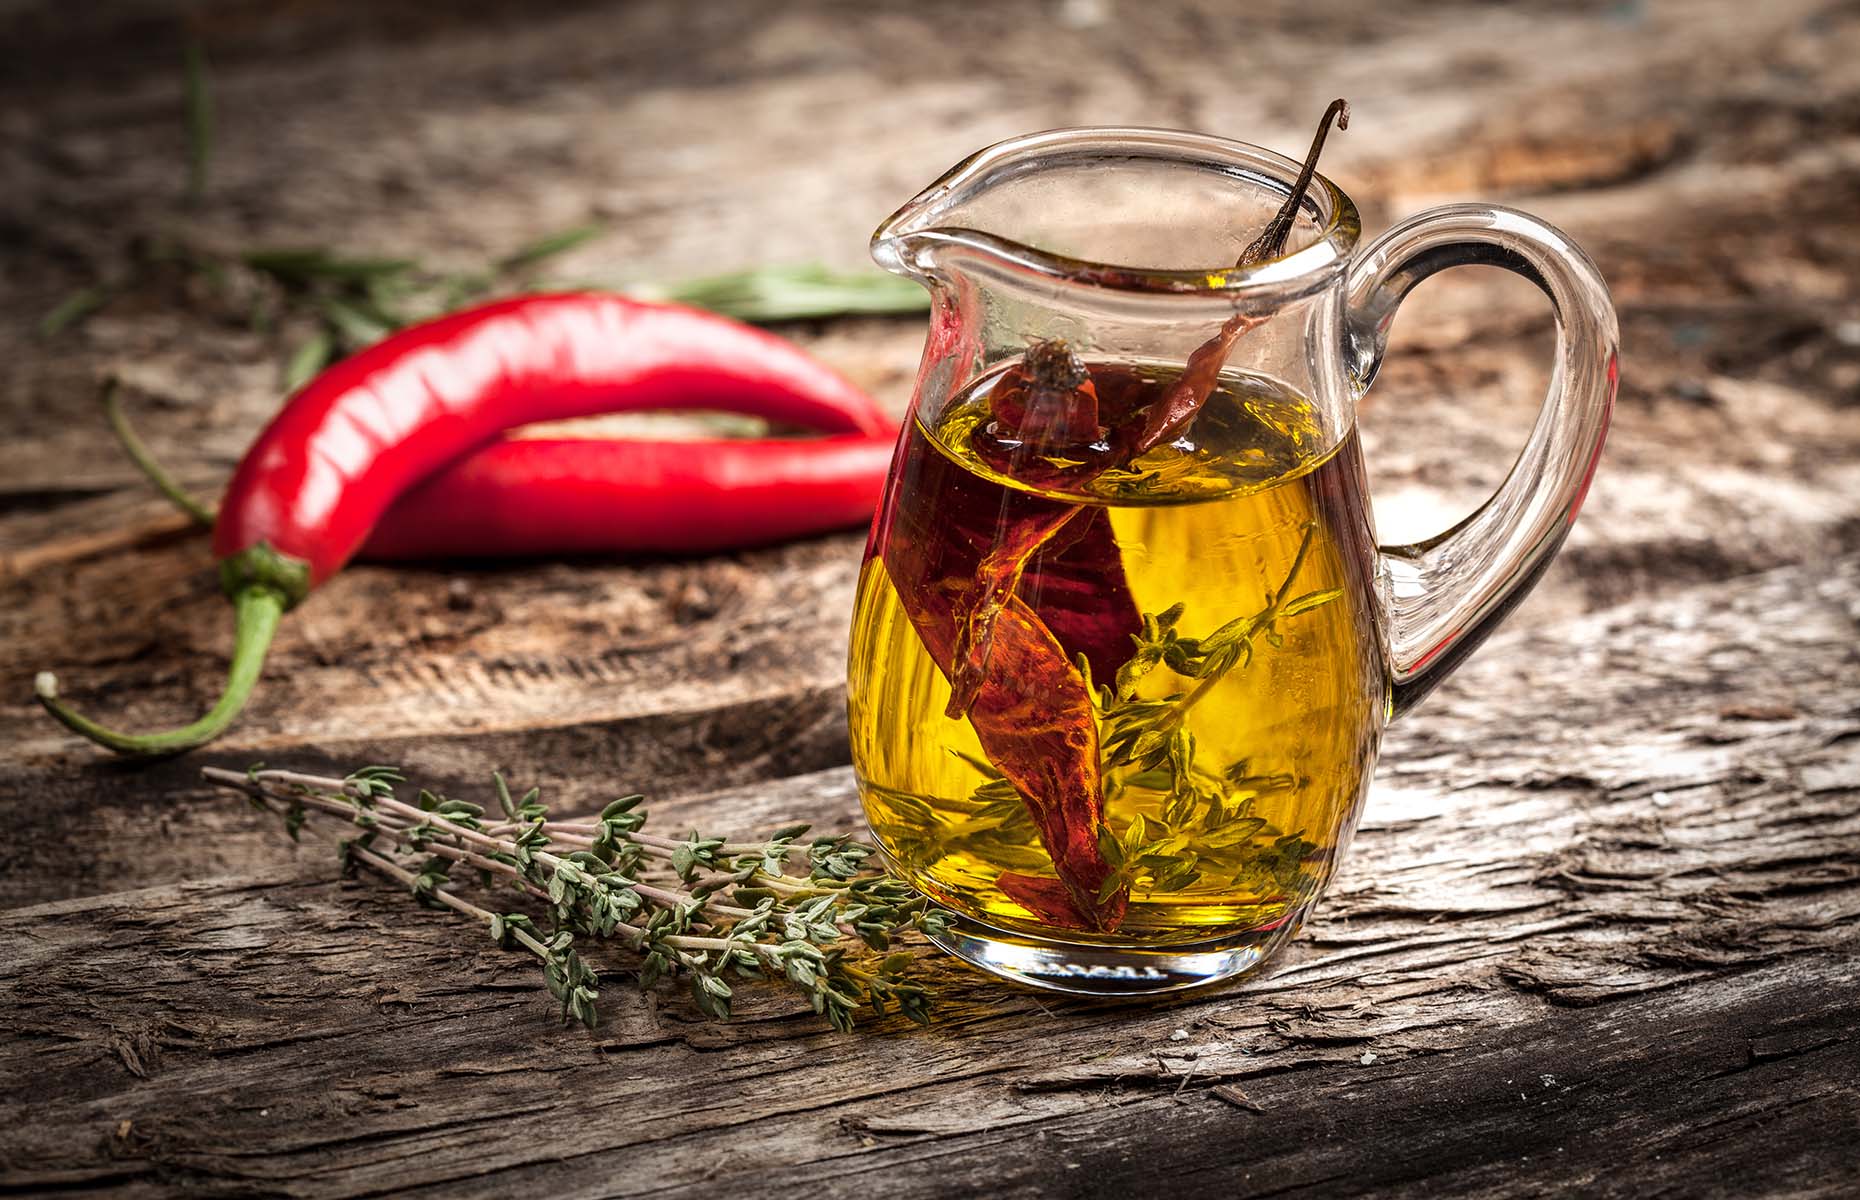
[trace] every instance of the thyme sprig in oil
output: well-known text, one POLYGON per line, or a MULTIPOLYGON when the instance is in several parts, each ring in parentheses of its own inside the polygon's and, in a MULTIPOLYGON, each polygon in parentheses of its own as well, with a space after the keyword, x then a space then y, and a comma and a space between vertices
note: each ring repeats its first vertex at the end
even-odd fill
MULTIPOLYGON (((1141 886, 1155 892, 1181 892, 1212 874, 1236 887, 1249 882, 1286 892, 1309 890, 1303 861, 1319 847, 1299 833, 1287 834, 1251 811, 1258 797, 1295 790, 1300 783, 1292 773, 1254 773, 1245 760, 1217 775, 1197 765, 1194 736, 1183 725, 1190 709, 1231 673, 1252 663, 1259 641, 1277 649, 1285 643, 1280 623, 1339 600, 1341 588, 1327 588, 1291 595, 1318 529, 1307 523, 1287 574, 1254 615, 1234 619, 1202 637, 1184 637, 1177 628, 1186 609, 1180 603, 1158 614, 1144 613, 1134 651, 1111 684, 1095 687, 1103 770, 1112 799, 1136 788, 1162 795, 1160 820, 1134 814, 1120 835, 1105 827, 1098 832, 1099 849, 1114 869, 1104 888, 1141 886), (1138 696, 1142 684, 1161 666, 1190 685, 1156 698, 1138 696)), ((1090 682, 1090 665, 1081 658, 1079 668, 1090 682)))

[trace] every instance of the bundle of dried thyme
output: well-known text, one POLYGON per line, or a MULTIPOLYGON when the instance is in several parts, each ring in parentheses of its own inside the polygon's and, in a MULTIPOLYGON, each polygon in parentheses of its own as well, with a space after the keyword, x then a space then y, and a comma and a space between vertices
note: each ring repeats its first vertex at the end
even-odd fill
POLYGON ((353 833, 338 840, 344 870, 369 869, 402 883, 421 901, 480 921, 500 947, 524 949, 541 961, 549 989, 561 1002, 564 1016, 595 1027, 601 974, 585 955, 593 944, 617 944, 629 952, 642 990, 669 976, 685 976, 698 1008, 717 1019, 730 1016, 731 978, 780 978, 802 993, 837 1030, 851 1031, 856 1011, 867 1004, 882 1016, 894 1006, 912 1020, 927 1024, 932 995, 907 976, 912 956, 891 949, 905 931, 940 932, 944 918, 901 881, 868 865, 875 851, 844 836, 803 840, 807 826, 786 827, 760 840, 734 842, 693 832, 680 840, 646 833, 640 795, 621 797, 587 820, 552 820, 536 789, 515 798, 501 775, 492 777, 499 813, 421 788, 412 803, 394 793, 405 777, 391 767, 366 767, 340 780, 255 766, 244 773, 206 767, 209 782, 245 793, 260 810, 279 816, 293 840, 306 825, 353 833), (523 894, 531 911, 503 911, 490 894, 501 886, 523 894), (475 903, 459 893, 474 881, 483 893, 475 903))

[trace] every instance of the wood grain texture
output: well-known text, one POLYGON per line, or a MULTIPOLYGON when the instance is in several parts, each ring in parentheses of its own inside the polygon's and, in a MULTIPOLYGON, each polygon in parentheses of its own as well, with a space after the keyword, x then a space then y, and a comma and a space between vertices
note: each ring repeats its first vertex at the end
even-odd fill
MULTIPOLYGON (((0 278, 0 350, 10 362, 0 414, 0 680, 0 737, 28 762, 72 762, 87 753, 29 702, 31 673, 54 668, 75 701, 128 725, 181 722, 213 695, 231 634, 199 543, 183 537, 100 431, 91 380, 107 368, 130 379, 150 443, 191 483, 209 492, 276 403, 275 370, 292 332, 268 342, 169 278, 134 289, 79 330, 45 341, 32 326, 68 289, 117 270, 135 233, 176 226, 228 247, 319 240, 359 253, 408 253, 445 264, 479 261, 532 234, 647 193, 685 200, 611 214, 613 232, 560 264, 573 277, 639 278, 823 256, 849 266, 879 216, 966 151, 1001 134, 1086 119, 1169 122, 1173 56, 1216 54, 1236 18, 1190 5, 1163 9, 1140 48, 1125 47, 1108 26, 1044 31, 1104 67, 1084 91, 1033 77, 1027 33, 977 25, 969 70, 920 54, 923 15, 855 19, 834 10, 743 19, 735 81, 638 74, 639 38, 676 39, 679 28, 600 8, 565 13, 518 36, 440 20, 366 55, 339 38, 280 67, 234 21, 215 82, 225 105, 211 200, 198 212, 178 208, 173 147, 175 78, 151 59, 121 96, 54 88, 0 136, 16 186, 0 203, 22 267, 0 278), (834 202, 795 208, 793 148, 774 131, 829 107, 839 122, 811 145, 804 174, 836 188, 834 202), (536 55, 574 45, 569 63, 517 96, 499 90, 536 55), (459 139, 503 186, 458 176, 459 139), (649 132, 610 156, 601 150, 621 128, 649 132), (602 88, 620 77, 633 83, 613 110, 602 88), (728 107, 741 119, 693 124, 728 107), (537 146, 574 147, 556 162, 537 146)), ((1585 520, 1525 615, 1566 616, 1637 593, 1841 552, 1860 541, 1860 349, 1852 332, 1860 247, 1839 235, 1860 196, 1844 114, 1859 94, 1860 30, 1838 7, 1650 8, 1631 23, 1605 13, 1324 15, 1353 48, 1328 85, 1357 99, 1358 127, 1333 145, 1328 168, 1355 193, 1371 232, 1427 203, 1471 196, 1522 203, 1565 225, 1600 261, 1621 306, 1628 368, 1616 429, 1585 520), (1609 130, 1585 154, 1654 138, 1657 163, 1536 182, 1455 165, 1479 154, 1533 159, 1597 126, 1609 130), (1666 92, 1585 91, 1581 81, 1629 62, 1666 92), (1446 65, 1466 70, 1468 86, 1449 96, 1422 84, 1446 65), (1557 62, 1544 47, 1588 41, 1586 55, 1557 62), (1831 99, 1804 103, 1802 78, 1831 99)), ((644 572, 598 564, 462 578, 484 606, 460 615, 445 572, 353 571, 294 616, 237 745, 442 736, 500 720, 566 722, 584 700, 548 686, 624 654, 650 676, 711 664, 639 656, 685 588, 726 596, 770 571, 761 614, 788 639, 833 643, 848 607, 843 546, 787 569, 778 555, 644 572)), ((1509 464, 1541 392, 1550 330, 1529 287, 1478 272, 1450 272, 1411 300, 1364 418, 1382 532, 1396 542, 1438 531, 1488 494, 1509 464)), ((1287 95, 1249 110, 1212 91, 1181 117, 1276 144, 1301 143, 1310 33, 1290 18, 1262 44, 1287 95)), ((852 321, 792 331, 894 405, 904 403, 921 335, 917 322, 852 321)), ((584 709, 594 721, 620 716, 637 680, 597 681, 584 709)), ((825 665, 805 686, 829 687, 838 669, 800 645, 789 662, 825 665)), ((340 27, 346 8, 332 3, 310 25, 340 27)), ((98 54, 127 53, 101 30, 98 54)))
MULTIPOLYGON (((0 15, 0 315, 0 1004, 0 1192, 134 1195, 1138 1195, 1347 1195, 1850 1196, 1860 1178, 1860 932, 1860 7, 1836 0, 1477 5, 1357 4, 750 5, 300 2, 282 17, 215 0, 187 7, 211 57, 221 117, 206 202, 183 205, 178 5, 81 6, 29 0, 0 15), (100 372, 125 376, 146 438, 193 488, 210 494, 277 402, 277 364, 301 329, 264 334, 180 272, 153 272, 76 330, 43 339, 36 322, 74 288, 123 275, 137 240, 167 230, 219 248, 315 243, 463 268, 590 216, 611 229, 557 264, 572 279, 658 280, 769 262, 861 263, 868 231, 895 205, 977 146, 1036 128, 1103 122, 1200 128, 1294 150, 1336 94, 1356 110, 1325 168, 1357 201, 1369 236, 1431 203, 1495 199, 1556 222, 1596 258, 1621 308, 1625 375, 1612 438, 1581 524, 1512 626, 1390 735, 1364 827, 1337 887, 1276 971, 1245 986, 1146 1008, 1062 1002, 928 961, 945 1001, 939 1024, 834 1037, 778 990, 752 989, 733 1024, 707 1023, 675 992, 637 996, 615 976, 597 1035, 556 1027, 533 967, 371 881, 336 883, 326 846, 294 846, 196 773, 258 760, 327 773, 379 760, 463 794, 500 766, 574 810, 647 788, 657 821, 740 831, 798 820, 853 827, 840 683, 859 534, 707 560, 352 569, 289 618, 251 712, 210 752, 135 770, 99 759, 29 702, 32 672, 52 667, 84 708, 129 726, 185 721, 216 691, 231 633, 206 555, 108 445, 93 402, 100 372)), ((1361 428, 1385 540, 1425 537, 1477 505, 1507 470, 1541 399, 1553 330, 1528 286, 1478 270, 1433 279, 1407 303, 1361 428)), ((784 330, 900 409, 916 367, 921 324, 868 318, 784 330)))
MULTIPOLYGON (((1860 835, 1860 557, 1819 572, 1796 567, 1503 638, 1392 733, 1388 764, 1336 890, 1282 964, 1252 984, 1145 1008, 1063 1001, 997 985, 946 962, 928 965, 944 996, 931 1030, 891 1021, 839 1038, 778 989, 753 989, 732 1024, 706 1023, 680 992, 629 993, 621 970, 603 996, 603 1030, 558 1029, 527 959, 488 948, 450 915, 423 912, 378 882, 337 883, 321 854, 239 876, 18 907, 0 917, 0 1000, 13 1016, 0 1074, 35 1080, 35 1095, 0 1109, 9 1176, 25 1188, 127 1184, 132 1190, 360 1196, 403 1186, 490 1197, 543 1186, 573 1194, 703 1194, 763 1186, 829 1195, 1035 1194, 1076 1179, 1080 1191, 1138 1189, 1165 1163, 1183 1193, 1379 1195, 1412 1184, 1450 1195, 1575 1187, 1603 1194, 1713 1183, 1707 1192, 1839 1195, 1851 1184, 1852 1142, 1828 1134, 1859 1123, 1860 870, 1849 852, 1860 835), (1739 631, 1766 624, 1789 632, 1763 651, 1736 647, 1739 631)), ((838 769, 655 806, 657 821, 855 819, 849 776, 838 769)))

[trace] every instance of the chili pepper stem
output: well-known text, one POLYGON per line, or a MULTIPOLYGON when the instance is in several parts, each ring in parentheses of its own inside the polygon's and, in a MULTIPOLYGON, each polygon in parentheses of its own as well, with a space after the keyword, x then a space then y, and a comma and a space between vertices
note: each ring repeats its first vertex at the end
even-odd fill
POLYGON ((235 646, 225 691, 211 710, 195 722, 179 728, 151 734, 131 735, 111 730, 75 712, 58 698, 57 681, 52 672, 41 672, 34 681, 37 698, 51 715, 75 732, 121 755, 156 756, 182 752, 209 742, 231 724, 246 703, 260 675, 267 650, 289 601, 283 591, 265 584, 253 583, 240 588, 233 596, 236 612, 235 646))
POLYGON ((110 375, 102 384, 100 400, 106 419, 123 450, 154 487, 199 525, 210 528, 216 519, 213 511, 188 494, 150 452, 128 420, 118 397, 120 386, 116 377, 110 375))

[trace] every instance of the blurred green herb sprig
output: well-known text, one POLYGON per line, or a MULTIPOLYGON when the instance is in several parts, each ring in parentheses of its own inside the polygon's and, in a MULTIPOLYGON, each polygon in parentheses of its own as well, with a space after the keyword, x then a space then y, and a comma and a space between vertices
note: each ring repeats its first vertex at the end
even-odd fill
MULTIPOLYGON (((535 237, 482 266, 464 270, 437 270, 409 256, 361 257, 320 245, 229 249, 206 246, 200 239, 172 233, 140 236, 131 242, 124 271, 73 290, 49 310, 38 324, 41 337, 55 337, 70 330, 165 269, 178 267, 184 279, 183 296, 204 307, 237 310, 253 331, 288 334, 280 365, 281 386, 291 392, 338 358, 368 346, 404 326, 501 295, 540 290, 612 290, 644 299, 689 304, 754 324, 840 316, 912 314, 928 308, 928 295, 915 283, 877 271, 842 272, 815 265, 766 266, 672 282, 563 281, 539 278, 540 267, 608 232, 602 223, 583 223, 535 237)), ((185 199, 198 208, 208 196, 216 126, 212 84, 205 49, 192 37, 183 46, 183 86, 186 145, 185 199)))

